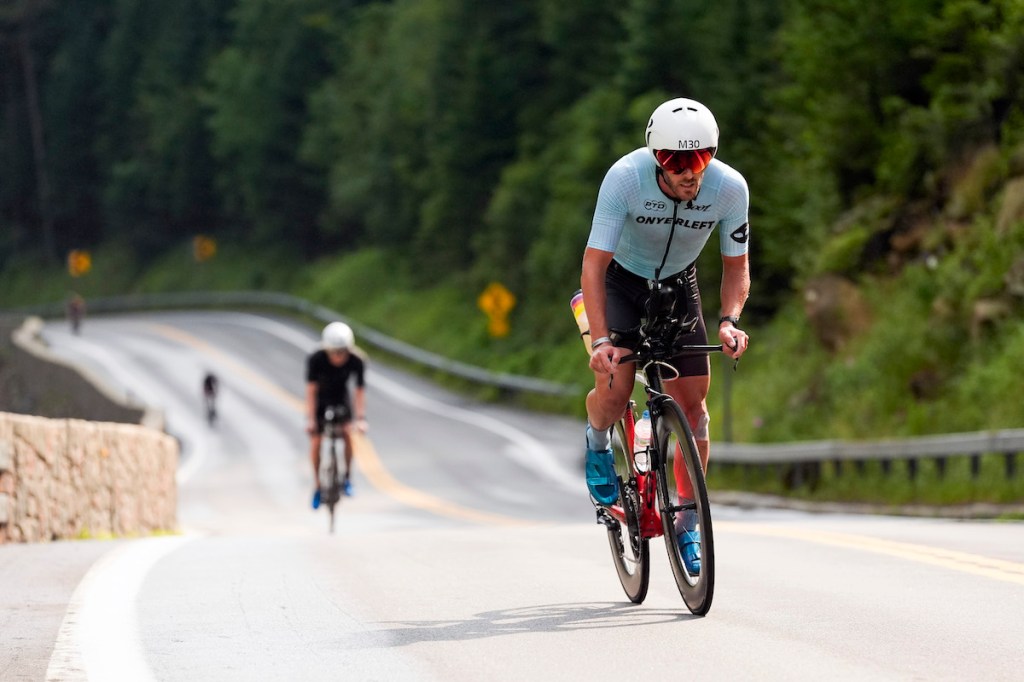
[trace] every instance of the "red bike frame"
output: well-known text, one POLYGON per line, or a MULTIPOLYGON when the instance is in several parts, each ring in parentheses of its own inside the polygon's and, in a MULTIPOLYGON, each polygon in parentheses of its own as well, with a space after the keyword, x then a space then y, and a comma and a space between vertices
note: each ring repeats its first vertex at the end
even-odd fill
MULTIPOLYGON (((656 485, 656 474, 653 470, 646 473, 636 471, 633 462, 627 462, 629 469, 635 475, 640 503, 639 517, 640 531, 642 537, 647 539, 663 535, 663 525, 657 504, 656 485)), ((625 431, 624 436, 626 441, 624 445, 626 458, 632 458, 633 454, 635 425, 634 402, 630 401, 624 416, 625 431)), ((622 507, 618 505, 607 505, 606 510, 620 523, 628 525, 622 507)))

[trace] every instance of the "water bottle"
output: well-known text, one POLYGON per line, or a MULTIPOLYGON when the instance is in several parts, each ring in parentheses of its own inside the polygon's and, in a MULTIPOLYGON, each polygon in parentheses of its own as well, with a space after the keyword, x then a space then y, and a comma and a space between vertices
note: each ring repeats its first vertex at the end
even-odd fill
POLYGON ((592 353, 591 342, 591 338, 588 320, 584 305, 582 290, 577 290, 571 300, 570 305, 582 339, 588 354, 592 353))
POLYGON ((644 474, 650 470, 650 457, 648 447, 651 441, 652 428, 649 411, 645 409, 640 419, 635 423, 634 432, 634 461, 637 471, 644 474))

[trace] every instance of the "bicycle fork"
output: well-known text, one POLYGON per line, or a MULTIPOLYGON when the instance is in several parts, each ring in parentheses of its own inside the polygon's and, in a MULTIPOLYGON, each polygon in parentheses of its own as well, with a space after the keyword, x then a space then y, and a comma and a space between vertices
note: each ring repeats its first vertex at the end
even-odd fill
MULTIPOLYGON (((664 403, 672 399, 665 394, 658 394, 651 399, 652 432, 657 434, 657 424, 664 411, 664 403)), ((661 510, 662 513, 672 513, 677 520, 679 512, 697 512, 697 504, 695 500, 691 500, 685 504, 668 505, 661 510)), ((657 451, 656 455, 652 457, 652 468, 655 466, 654 462, 657 457, 660 467, 663 460, 665 475, 668 476, 668 468, 671 464, 668 452, 661 452, 660 447, 651 448, 657 451)), ((675 496, 677 500, 683 499, 677 490, 675 496)), ((653 446, 657 439, 652 439, 653 446)), ((677 454, 682 457, 682 452, 677 454)), ((696 444, 693 448, 696 452, 696 444)))
MULTIPOLYGON (((649 397, 648 403, 652 424, 651 461, 651 472, 664 472, 667 479, 671 463, 668 452, 662 452, 658 437, 658 426, 665 409, 664 404, 673 400, 670 396, 655 389, 646 387, 649 397)), ((673 514, 677 519, 680 512, 695 511, 697 507, 696 502, 692 501, 685 504, 669 505, 659 510, 662 514, 673 514)), ((678 493, 675 498, 680 499, 678 493)), ((661 535, 660 528, 658 534, 661 535)))

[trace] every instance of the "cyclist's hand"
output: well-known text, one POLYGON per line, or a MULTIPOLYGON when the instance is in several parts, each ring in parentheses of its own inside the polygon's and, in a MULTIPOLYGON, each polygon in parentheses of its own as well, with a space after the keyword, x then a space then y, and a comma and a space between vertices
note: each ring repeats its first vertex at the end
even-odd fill
POLYGON ((609 342, 596 348, 591 355, 590 362, 590 367, 595 373, 602 374, 612 374, 615 370, 622 358, 632 353, 630 349, 612 346, 609 342))
POLYGON ((359 419, 355 420, 355 425, 358 431, 365 434, 368 430, 368 422, 364 417, 359 419))
POLYGON ((749 342, 749 336, 742 330, 729 323, 720 326, 719 331, 719 338, 723 344, 723 350, 724 354, 733 359, 737 359, 744 353, 748 346, 749 342))
POLYGON ((307 424, 306 430, 308 435, 312 437, 317 435, 318 433, 317 425, 315 420, 310 420, 307 424))

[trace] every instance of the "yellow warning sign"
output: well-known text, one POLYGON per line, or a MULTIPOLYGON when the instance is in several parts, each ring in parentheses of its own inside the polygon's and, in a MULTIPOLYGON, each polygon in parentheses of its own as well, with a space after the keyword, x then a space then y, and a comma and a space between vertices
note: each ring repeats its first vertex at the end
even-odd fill
POLYGON ((75 249, 69 252, 68 257, 68 268, 69 274, 73 277, 79 277, 88 273, 91 268, 91 256, 88 251, 75 249))
POLYGON ((515 307, 516 298, 506 287, 497 282, 491 282, 478 297, 478 306, 489 318, 489 332, 492 337, 506 337, 511 329, 507 318, 510 311, 515 307))
POLYGON ((212 258, 216 254, 217 246, 216 241, 211 237, 203 235, 198 235, 193 238, 193 253, 194 259, 198 262, 203 262, 212 258))

